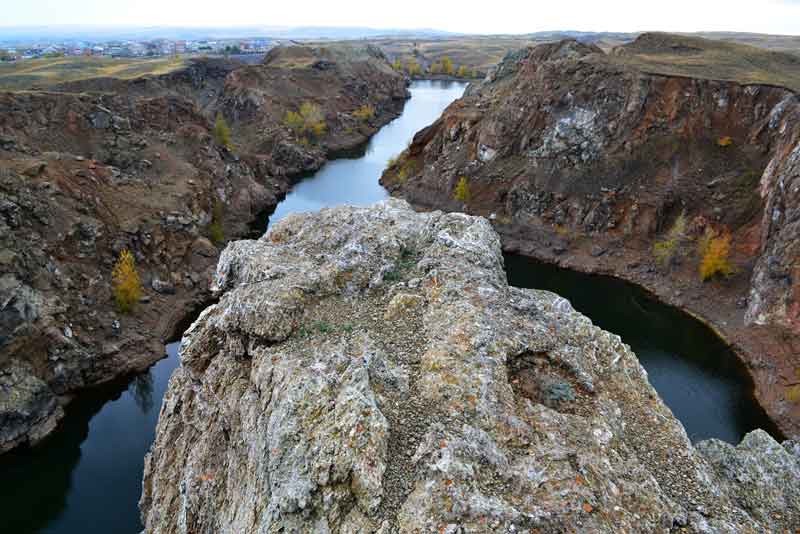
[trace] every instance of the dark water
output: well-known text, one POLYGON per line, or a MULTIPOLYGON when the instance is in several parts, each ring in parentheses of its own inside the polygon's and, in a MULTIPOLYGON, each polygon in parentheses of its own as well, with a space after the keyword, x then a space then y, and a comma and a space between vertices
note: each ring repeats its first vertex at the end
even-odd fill
MULTIPOLYGON (((167 347, 168 357, 134 380, 84 393, 68 407, 67 415, 59 430, 39 446, 0 456, 0 534, 46 533, 51 534, 81 534, 94 533, 135 534, 142 530, 138 510, 144 457, 152 443, 162 399, 172 372, 179 365, 176 342, 167 347)), ((388 193, 377 183, 388 159, 402 151, 416 132, 434 121, 449 103, 461 96, 466 84, 453 82, 415 82, 411 87, 412 99, 407 102, 402 115, 384 128, 364 147, 357 158, 331 162, 313 176, 299 183, 279 206, 271 220, 277 220, 292 212, 303 212, 341 204, 365 205, 386 198, 388 193)))
POLYGON ((715 438, 737 444, 746 433, 761 427, 777 437, 781 437, 752 396, 752 384, 729 348, 705 325, 674 308, 660 303, 639 287, 612 277, 589 275, 563 269, 517 255, 505 255, 509 283, 515 286, 548 290, 567 298, 575 308, 603 329, 619 335, 633 350, 648 373, 650 382, 683 425, 692 441, 715 438))
POLYGON ((16 451, 0 456, 0 533, 136 533, 141 531, 138 509, 144 458, 153 440, 162 398, 173 370, 178 366, 177 342, 167 346, 167 357, 130 382, 111 385, 83 393, 67 407, 67 415, 60 429, 38 447, 16 451))
POLYGON ((269 220, 270 225, 291 213, 317 211, 322 208, 346 204, 358 206, 366 206, 387 198, 389 193, 378 183, 378 179, 385 168, 388 160, 404 150, 416 132, 435 121, 447 106, 463 94, 466 84, 460 82, 440 81, 416 81, 410 87, 412 98, 407 102, 402 115, 384 127, 369 141, 364 150, 351 159, 338 159, 327 164, 310 178, 298 183, 279 205, 269 220))
MULTIPOLYGON (((0 456, 0 533, 99 533, 134 534, 141 531, 138 510, 144 456, 152 443, 161 401, 171 374, 178 364, 177 343, 167 346, 168 357, 134 380, 85 393, 70 405, 61 428, 40 446, 0 456)), ((654 302, 635 287, 606 277, 591 277, 542 265, 519 257, 506 258, 511 284, 553 290, 563 295, 600 326, 618 334, 633 347, 650 374, 651 381, 684 424, 693 440, 714 436, 735 443, 749 430, 766 424, 766 418, 748 395, 749 384, 739 371, 728 349, 702 325, 669 307, 654 302)), ((300 182, 278 207, 270 223, 294 212, 304 212, 341 204, 366 205, 388 197, 377 181, 388 159, 402 151, 417 131, 434 121, 448 104, 461 95, 466 85, 453 82, 416 82, 411 87, 412 98, 406 105, 403 115, 382 129, 356 158, 331 162, 309 179, 300 182)))

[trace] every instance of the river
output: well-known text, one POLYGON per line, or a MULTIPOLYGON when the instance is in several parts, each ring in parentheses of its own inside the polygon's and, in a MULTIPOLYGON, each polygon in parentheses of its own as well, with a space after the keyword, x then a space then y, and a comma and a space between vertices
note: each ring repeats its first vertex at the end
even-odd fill
MULTIPOLYGON (((67 407, 67 415, 56 432, 42 444, 33 448, 17 450, 0 457, 0 534, 13 533, 81 534, 92 533, 136 534, 142 530, 138 509, 144 458, 153 441, 162 398, 173 370, 178 366, 178 342, 166 346, 166 358, 132 381, 125 381, 83 393, 67 407)), ((402 115, 384 127, 360 150, 351 157, 330 162, 312 176, 298 183, 277 208, 269 222, 276 221, 290 213, 310 211, 341 204, 367 205, 389 197, 378 180, 389 158, 398 154, 406 147, 416 132, 435 121, 450 103, 461 96, 467 85, 458 82, 418 81, 410 85, 411 99, 406 103, 402 115)))
MULTIPOLYGON (((177 342, 166 346, 167 357, 137 378, 84 393, 67 408, 67 415, 58 431, 41 445, 0 456, 0 533, 33 533, 72 534, 92 532, 131 534, 141 532, 138 509, 144 456, 152 443, 161 402, 172 372, 178 365, 177 342)), ((510 283, 524 287, 534 287, 558 291, 603 328, 619 334, 636 351, 657 390, 686 427, 692 440, 714 437, 736 443, 746 431, 769 423, 749 393, 749 386, 729 350, 703 325, 678 311, 655 302, 633 286, 613 279, 586 276, 540 264, 521 257, 506 257, 510 283)), ((349 158, 330 162, 312 176, 299 182, 280 204, 269 220, 270 224, 292 213, 305 212, 342 204, 367 205, 388 197, 378 180, 389 158, 403 151, 415 133, 438 118, 446 106, 464 93, 465 83, 417 81, 409 88, 412 95, 401 116, 381 129, 363 149, 349 158)))

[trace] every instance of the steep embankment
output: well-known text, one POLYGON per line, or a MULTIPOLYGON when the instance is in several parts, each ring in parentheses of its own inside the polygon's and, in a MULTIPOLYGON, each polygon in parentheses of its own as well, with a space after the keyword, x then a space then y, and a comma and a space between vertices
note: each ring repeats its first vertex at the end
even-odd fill
POLYGON ((485 219, 460 214, 416 213, 405 202, 393 200, 368 208, 340 208, 284 218, 258 241, 238 241, 223 251, 214 279, 220 301, 206 310, 182 338, 180 367, 172 377, 160 416, 155 444, 146 461, 141 508, 146 531, 152 534, 203 532, 602 532, 782 532, 800 523, 800 445, 787 441, 781 446, 761 430, 749 434, 737 448, 712 439, 692 447, 683 428, 653 390, 636 358, 619 337, 600 330, 556 294, 507 286, 499 238, 485 219))
POLYGON ((609 273, 640 283, 664 299, 707 320, 729 340, 752 372, 759 400, 787 435, 800 436, 800 392, 797 387, 800 347, 800 243, 797 239, 800 210, 800 103, 791 88, 797 86, 796 58, 744 47, 660 34, 648 34, 606 56, 600 49, 570 41, 538 46, 508 56, 482 84, 473 87, 432 126, 418 134, 411 146, 383 176, 383 184, 418 206, 460 210, 466 204, 454 198, 459 180, 468 185, 467 210, 491 216, 508 249, 580 270, 609 273), (731 235, 733 275, 726 279, 699 281, 697 243, 706 230, 731 235), (658 266, 652 247, 673 225, 685 213, 685 235, 677 241, 672 259, 658 266), (737 83, 735 78, 762 85, 737 83))
POLYGON ((0 92, 0 452, 39 439, 52 430, 63 413, 62 403, 78 390, 146 367, 163 355, 163 341, 174 336, 182 320, 209 297, 208 283, 222 244, 211 240, 246 236, 251 221, 274 208, 295 173, 316 169, 333 151, 358 144, 400 112, 407 89, 403 77, 391 71, 383 57, 367 50, 343 51, 334 58, 322 50, 290 49, 275 51, 266 65, 238 67, 232 64, 202 62, 155 79, 123 81, 90 80, 60 87, 58 92, 0 92), (132 250, 146 291, 134 314, 120 314, 115 310, 111 288, 111 271, 119 252, 132 250), (317 94, 337 94, 316 99, 329 128, 314 140, 303 140, 281 123, 284 115, 317 94), (232 149, 218 145, 212 134, 214 119, 218 113, 230 119, 232 149), (377 115, 345 135, 345 118, 363 105, 373 105, 377 115), (302 67, 274 67, 269 61, 296 53, 315 60, 302 67), (240 112, 243 94, 277 94, 272 100, 263 97, 245 118, 240 112), (264 74, 244 90, 239 80, 257 71, 264 74), (318 83, 320 64, 324 65, 324 85, 318 83), (281 149, 261 152, 259 146, 268 144, 281 149))

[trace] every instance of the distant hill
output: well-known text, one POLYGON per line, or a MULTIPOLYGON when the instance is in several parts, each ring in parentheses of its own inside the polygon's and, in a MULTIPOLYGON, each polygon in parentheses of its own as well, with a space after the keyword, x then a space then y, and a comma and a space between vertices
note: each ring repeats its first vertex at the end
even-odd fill
POLYGON ((204 27, 106 27, 84 26, 27 26, 23 27, 0 27, 0 42, 18 44, 33 43, 45 41, 97 41, 120 40, 181 39, 191 40, 214 39, 231 39, 253 37, 269 37, 285 39, 332 39, 347 40, 384 37, 408 37, 429 38, 450 36, 455 34, 433 29, 381 29, 362 27, 298 27, 276 26, 204 27))

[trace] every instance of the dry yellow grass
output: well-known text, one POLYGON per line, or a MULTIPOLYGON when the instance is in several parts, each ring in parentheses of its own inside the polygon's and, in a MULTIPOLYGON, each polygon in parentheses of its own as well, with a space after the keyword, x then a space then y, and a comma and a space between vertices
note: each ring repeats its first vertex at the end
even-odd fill
POLYGON ((614 64, 635 68, 644 72, 677 76, 732 81, 744 84, 760 84, 778 86, 800 91, 800 56, 737 43, 712 40, 691 36, 656 33, 643 35, 633 43, 616 48, 604 59, 614 64))
POLYGON ((182 67, 185 63, 184 59, 172 57, 168 58, 141 59, 94 57, 64 57, 27 60, 11 63, 0 63, 0 88, 10 90, 22 90, 38 87, 45 88, 50 85, 101 77, 125 79, 166 74, 182 67))

